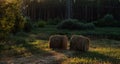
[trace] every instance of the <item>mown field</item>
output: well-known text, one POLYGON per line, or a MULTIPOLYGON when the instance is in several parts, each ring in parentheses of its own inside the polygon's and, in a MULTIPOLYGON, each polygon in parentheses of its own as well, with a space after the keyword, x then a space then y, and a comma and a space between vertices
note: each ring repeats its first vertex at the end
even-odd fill
POLYGON ((108 27, 101 28, 97 28, 94 30, 85 30, 79 31, 61 30, 54 28, 57 26, 52 25, 48 25, 43 28, 38 28, 34 29, 29 33, 20 32, 18 33, 14 36, 11 35, 9 39, 8 37, 8 41, 2 41, 0 45, 0 64, 6 63, 11 64, 9 63, 20 64, 30 64, 28 63, 37 64, 120 64, 120 44, 119 37, 118 37, 120 34, 120 28, 108 27), (49 37, 50 35, 54 35, 57 34, 61 34, 66 35, 70 38, 72 34, 83 34, 81 35, 89 36, 91 40, 90 45, 90 50, 87 52, 74 51, 68 50, 51 50, 49 47, 49 42, 48 44, 49 37), (112 35, 114 37, 109 37, 112 35), (98 36, 101 35, 103 36, 98 36), (104 35, 104 39, 103 37, 104 35), (116 37, 118 38, 115 38, 116 37), (6 46, 3 46, 4 45, 6 46))

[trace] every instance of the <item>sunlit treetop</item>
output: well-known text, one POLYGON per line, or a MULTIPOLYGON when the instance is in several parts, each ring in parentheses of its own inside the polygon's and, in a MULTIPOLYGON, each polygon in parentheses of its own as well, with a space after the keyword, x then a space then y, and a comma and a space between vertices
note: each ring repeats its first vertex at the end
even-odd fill
POLYGON ((23 0, 0 0, 1 1, 3 1, 7 3, 15 3, 23 0))

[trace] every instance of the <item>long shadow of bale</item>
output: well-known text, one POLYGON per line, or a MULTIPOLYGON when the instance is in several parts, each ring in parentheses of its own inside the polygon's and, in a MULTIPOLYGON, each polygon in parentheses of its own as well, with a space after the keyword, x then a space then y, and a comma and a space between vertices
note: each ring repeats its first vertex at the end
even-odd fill
MULTIPOLYGON (((24 47, 30 52, 34 55, 35 54, 40 54, 49 53, 49 52, 44 50, 41 48, 37 47, 37 45, 35 45, 31 44, 27 42, 23 44, 23 48, 24 47)), ((39 44, 38 43, 38 45, 39 45, 39 44)))

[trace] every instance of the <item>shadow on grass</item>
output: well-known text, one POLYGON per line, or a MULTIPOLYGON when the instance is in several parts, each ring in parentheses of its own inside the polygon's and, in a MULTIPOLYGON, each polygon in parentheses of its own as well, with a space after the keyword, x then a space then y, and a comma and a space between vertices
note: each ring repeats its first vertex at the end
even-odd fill
MULTIPOLYGON (((27 57, 27 56, 24 56, 24 54, 25 54, 29 55, 30 52, 31 53, 30 56, 29 56, 28 57, 32 58, 34 59, 32 60, 37 59, 39 61, 41 61, 40 64, 57 64, 60 62, 57 62, 57 58, 56 57, 52 57, 55 55, 48 50, 43 49, 47 47, 43 46, 46 45, 46 42, 39 42, 41 43, 38 42, 34 44, 35 43, 31 44, 33 43, 28 40, 25 40, 28 38, 22 38, 24 39, 19 38, 21 39, 17 38, 17 41, 14 42, 14 45, 13 43, 11 47, 8 43, 8 46, 5 45, 5 49, 7 50, 7 51, 6 55, 5 53, 1 54, 1 52, 0 53, 0 64, 1 64, 1 61, 6 62, 8 61, 4 59, 6 59, 6 58, 10 57, 10 60, 14 60, 12 62, 14 63, 16 58, 20 59, 19 58, 26 58, 24 59, 24 61, 30 60, 29 59, 29 58, 27 60, 27 58, 24 57, 27 57), (20 51, 20 52, 17 51, 21 50, 20 51), (14 47, 16 48, 11 48, 14 47), (11 51, 12 49, 12 53, 11 51), (23 50, 24 49, 26 50, 23 50)), ((6 51, 3 49, 1 50, 0 51, 3 51, 6 51)), ((0 47, 1 48, 4 48, 4 47, 0 47)), ((36 61, 35 64, 37 64, 36 61)))
POLYGON ((34 45, 27 42, 25 43, 24 43, 23 47, 25 47, 28 51, 32 53, 32 55, 34 55, 40 58, 40 60, 42 56, 43 57, 45 58, 41 60, 46 60, 42 63, 45 64, 43 63, 48 64, 60 64, 60 60, 59 62, 56 57, 52 57, 55 55, 49 51, 47 51, 41 48, 37 47, 37 46, 41 45, 39 46, 44 45, 44 43, 40 44, 36 44, 34 45))
MULTIPOLYGON (((32 44, 31 43, 27 42, 23 44, 23 47, 28 50, 30 53, 32 53, 32 55, 41 54, 41 55, 47 55, 47 54, 50 54, 49 51, 47 51, 41 48, 41 49, 39 45, 41 45, 41 44, 36 44, 36 45, 32 44), (39 47, 38 46, 39 46, 39 47)), ((43 45, 45 45, 43 44, 43 45)))
POLYGON ((66 55, 70 58, 86 58, 92 60, 98 60, 100 62, 110 62, 112 64, 120 64, 120 59, 119 59, 112 57, 102 54, 101 54, 97 52, 92 51, 86 52, 81 52, 73 51, 69 51, 63 50, 65 51, 59 50, 54 50, 61 53, 62 53, 66 55), (70 52, 72 54, 70 54, 66 52, 70 52), (72 53, 72 52, 73 52, 74 53, 72 53))

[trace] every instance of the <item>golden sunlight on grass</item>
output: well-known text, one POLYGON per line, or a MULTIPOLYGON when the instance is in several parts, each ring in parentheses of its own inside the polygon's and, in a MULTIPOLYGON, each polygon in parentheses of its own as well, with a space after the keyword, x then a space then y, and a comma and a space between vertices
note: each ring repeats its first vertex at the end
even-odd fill
MULTIPOLYGON (((45 60, 42 62, 47 62, 47 64, 52 64, 56 63, 65 64, 119 64, 120 62, 120 50, 118 46, 118 42, 120 41, 110 40, 92 40, 90 48, 91 49, 87 52, 74 51, 68 50, 53 50, 49 48, 49 44, 47 40, 40 40, 37 39, 33 41, 28 41, 21 44, 22 45, 17 45, 11 46, 12 49, 8 51, 3 52, 2 55, 5 55, 6 52, 6 55, 11 55, 24 58, 24 61, 26 61, 22 63, 24 63, 29 60, 37 58, 37 60, 35 61, 40 61, 45 60), (105 45, 109 43, 113 45, 105 45), (116 45, 117 47, 114 46, 116 45), (26 58, 28 59, 25 59, 26 58)), ((35 63, 34 61, 32 61, 30 62, 35 63)), ((18 61, 16 62, 20 62, 22 61, 18 61)))
POLYGON ((84 53, 80 52, 75 52, 71 55, 73 56, 69 56, 71 57, 66 59, 68 60, 63 61, 62 64, 119 64, 120 62, 120 50, 118 49, 111 48, 113 49, 105 48, 97 48, 95 49, 91 48, 90 51, 84 53))

